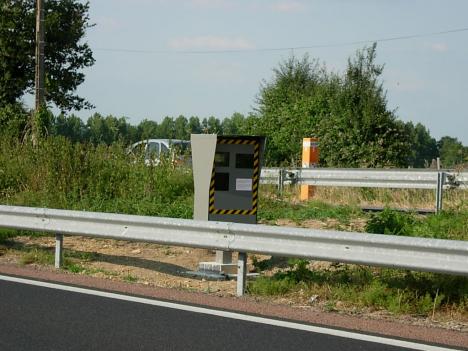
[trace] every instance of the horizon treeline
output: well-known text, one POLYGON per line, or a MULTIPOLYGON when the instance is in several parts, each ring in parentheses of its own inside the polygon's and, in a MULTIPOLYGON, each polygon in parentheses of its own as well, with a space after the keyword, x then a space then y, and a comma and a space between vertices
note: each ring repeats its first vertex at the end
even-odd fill
MULTIPOLYGON (((152 138, 176 139, 189 140, 192 133, 212 133, 222 135, 255 135, 258 128, 258 116, 251 114, 246 116, 236 111, 231 117, 220 119, 213 116, 206 118, 200 118, 196 116, 186 117, 182 115, 175 117, 167 116, 160 122, 148 119, 144 119, 136 125, 130 124, 127 117, 104 116, 98 113, 94 113, 85 121, 73 114, 67 115, 61 113, 55 116, 49 110, 42 126, 45 135, 52 136, 62 136, 73 142, 84 143, 90 143, 94 145, 111 145, 117 142, 127 146, 138 141, 152 138)), ((464 163, 463 155, 467 153, 467 148, 456 138, 445 136, 438 140, 430 136, 428 129, 420 123, 407 122, 405 125, 407 130, 412 133, 414 142, 411 146, 413 152, 412 157, 407 160, 407 166, 417 168, 428 168, 435 159, 439 156, 444 167, 453 167, 464 163)), ((27 114, 25 110, 18 109, 7 111, 4 109, 0 111, 0 123, 3 127, 0 135, 7 137, 17 137, 19 131, 27 130, 27 114), (17 118, 4 118, 7 112, 13 113, 17 118), (21 114, 24 118, 18 118, 21 114)), ((25 138, 24 134, 20 132, 21 139, 25 138)))
POLYGON ((33 139, 32 134, 44 137, 62 136, 73 142, 110 145, 117 142, 127 146, 137 141, 152 138, 183 139, 188 140, 191 133, 213 133, 221 135, 261 135, 267 138, 265 162, 269 166, 301 166, 302 137, 318 137, 320 141, 320 167, 372 168, 396 168, 409 167, 420 168, 433 166, 435 158, 440 157, 442 166, 446 168, 468 164, 468 148, 456 138, 445 136, 438 140, 431 136, 429 131, 422 123, 403 122, 393 109, 388 108, 386 93, 381 76, 385 65, 377 63, 376 44, 364 48, 348 59, 347 68, 342 72, 331 71, 322 63, 305 55, 301 59, 293 56, 279 63, 269 81, 263 81, 255 100, 254 110, 247 115, 236 113, 223 119, 212 116, 207 118, 192 116, 165 117, 159 123, 152 119, 145 119, 136 125, 129 124, 127 117, 104 116, 96 112, 85 121, 75 115, 59 114, 55 115, 45 108, 35 113, 28 112, 19 101, 0 107, 0 134, 24 141, 33 139))

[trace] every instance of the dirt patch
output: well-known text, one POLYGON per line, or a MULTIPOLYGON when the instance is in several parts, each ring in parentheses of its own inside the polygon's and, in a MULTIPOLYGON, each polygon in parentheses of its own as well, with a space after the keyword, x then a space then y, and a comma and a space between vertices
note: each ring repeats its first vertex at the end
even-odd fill
MULTIPOLYGON (((337 219, 330 218, 322 220, 309 219, 298 222, 288 219, 279 219, 275 221, 275 225, 289 227, 296 227, 314 229, 334 229, 339 228, 344 226, 337 219)), ((365 222, 364 225, 365 227, 365 222)))
MULTIPOLYGON (((197 270, 199 261, 214 261, 215 252, 209 250, 151 244, 147 243, 112 240, 105 240, 74 236, 64 238, 64 247, 65 257, 76 265, 75 269, 78 273, 103 278, 141 283, 145 285, 211 292, 219 292, 225 295, 235 295, 235 281, 213 281, 191 276, 186 272, 197 270)), ((37 248, 52 252, 55 246, 54 238, 46 237, 32 237, 22 236, 14 239, 17 248, 10 249, 0 258, 0 262, 21 262, 21 251, 26 251, 37 248)))

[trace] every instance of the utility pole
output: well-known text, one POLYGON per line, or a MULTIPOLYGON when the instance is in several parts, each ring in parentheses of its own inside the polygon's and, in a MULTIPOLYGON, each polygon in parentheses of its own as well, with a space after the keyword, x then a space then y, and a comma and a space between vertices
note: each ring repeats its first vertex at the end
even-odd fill
POLYGON ((44 29, 44 0, 36 0, 36 35, 35 58, 35 113, 31 117, 31 128, 32 126, 31 134, 33 145, 37 145, 39 130, 38 132, 37 118, 36 114, 38 113, 45 102, 44 97, 44 85, 45 77, 44 66, 45 68, 44 59, 44 42, 45 38, 44 29))
POLYGON ((44 103, 44 82, 45 78, 44 65, 44 37, 45 39, 44 30, 44 0, 36 0, 36 31, 35 68, 35 109, 37 113, 41 107, 44 103))

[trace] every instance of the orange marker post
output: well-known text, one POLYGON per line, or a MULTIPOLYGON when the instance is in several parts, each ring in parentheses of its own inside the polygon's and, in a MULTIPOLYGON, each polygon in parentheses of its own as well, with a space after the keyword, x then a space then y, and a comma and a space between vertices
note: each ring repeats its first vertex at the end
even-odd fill
MULTIPOLYGON (((302 166, 302 168, 312 168, 317 167, 319 160, 319 138, 303 138, 302 166)), ((313 197, 315 190, 315 186, 307 185, 301 185, 300 200, 303 201, 308 200, 313 197)))

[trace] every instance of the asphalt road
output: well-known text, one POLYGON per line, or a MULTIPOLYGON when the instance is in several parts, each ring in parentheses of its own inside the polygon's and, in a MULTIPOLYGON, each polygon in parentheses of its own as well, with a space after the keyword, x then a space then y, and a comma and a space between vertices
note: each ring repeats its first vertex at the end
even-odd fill
POLYGON ((410 350, 401 347, 283 327, 172 308, 76 292, 9 281, 0 280, 0 350, 185 350, 247 350, 251 351, 272 350, 378 350, 382 351, 399 350, 410 350))

